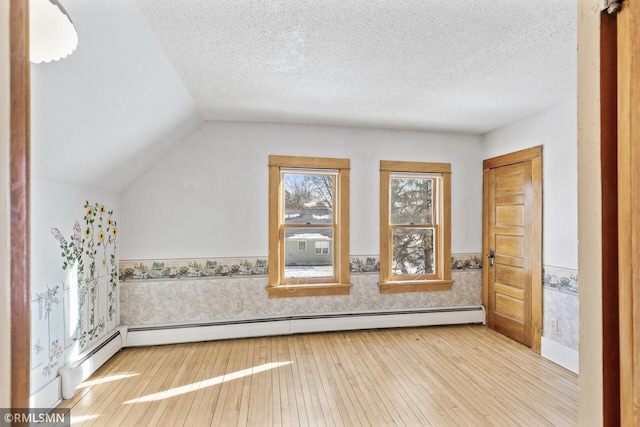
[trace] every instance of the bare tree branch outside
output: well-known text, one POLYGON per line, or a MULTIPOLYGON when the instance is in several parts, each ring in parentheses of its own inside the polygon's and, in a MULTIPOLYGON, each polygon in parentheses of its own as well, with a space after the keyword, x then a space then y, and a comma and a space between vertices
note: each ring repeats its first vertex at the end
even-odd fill
POLYGON ((392 270, 394 275, 409 275, 430 274, 434 273, 435 260, 434 251, 436 235, 433 225, 433 194, 434 178, 392 178, 391 182, 391 194, 390 215, 393 229, 392 234, 392 270), (394 226, 410 226, 408 227, 393 227, 394 226))

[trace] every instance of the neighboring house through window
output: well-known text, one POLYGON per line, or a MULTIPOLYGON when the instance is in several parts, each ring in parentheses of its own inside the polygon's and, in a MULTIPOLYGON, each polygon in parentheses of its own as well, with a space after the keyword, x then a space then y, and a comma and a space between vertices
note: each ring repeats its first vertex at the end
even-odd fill
POLYGON ((279 156, 271 155, 269 159, 269 284, 268 289, 269 297, 284 297, 349 294, 349 274, 349 159, 279 156))
POLYGON ((449 163, 437 163, 386 161, 380 161, 380 170, 381 207, 380 214, 380 293, 410 292, 436 290, 447 290, 451 288, 450 208, 451 192, 451 169, 449 163))

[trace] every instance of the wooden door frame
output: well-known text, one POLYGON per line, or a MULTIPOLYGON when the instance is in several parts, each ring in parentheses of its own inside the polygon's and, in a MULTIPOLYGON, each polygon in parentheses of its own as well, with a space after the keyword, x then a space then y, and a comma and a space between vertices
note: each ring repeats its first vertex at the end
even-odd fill
POLYGON ((618 171, 617 154, 617 78, 616 19, 614 14, 602 13, 600 17, 600 46, 607 47, 600 50, 600 151, 601 161, 600 172, 601 176, 602 212, 601 218, 602 234, 602 349, 603 415, 603 427, 612 427, 621 425, 620 416, 620 347, 619 332, 618 239, 618 204, 617 175, 618 171))
MULTIPOLYGON (((531 277, 531 349, 540 354, 543 321, 542 280, 542 145, 484 160, 483 165, 483 254, 487 254, 489 250, 488 237, 488 226, 489 216, 487 198, 489 194, 489 182, 488 175, 490 169, 528 161, 532 162, 532 216, 531 277)), ((489 272, 489 265, 483 261, 483 277, 482 298, 484 307, 488 308, 489 272)))
POLYGON ((11 216, 10 221, 11 269, 10 273, 11 287, 10 295, 11 303, 11 407, 16 408, 29 408, 30 386, 30 249, 30 74, 29 49, 29 0, 12 0, 9 7, 10 25, 10 156, 10 206, 11 216))
POLYGON ((640 223, 638 219, 640 208, 640 149, 638 142, 640 138, 640 83, 638 79, 640 72, 640 60, 636 52, 640 44, 640 3, 636 1, 625 1, 617 18, 617 126, 618 214, 618 268, 620 360, 620 409, 621 425, 638 425, 640 421, 640 344, 640 328, 634 326, 640 323, 640 251, 640 223))

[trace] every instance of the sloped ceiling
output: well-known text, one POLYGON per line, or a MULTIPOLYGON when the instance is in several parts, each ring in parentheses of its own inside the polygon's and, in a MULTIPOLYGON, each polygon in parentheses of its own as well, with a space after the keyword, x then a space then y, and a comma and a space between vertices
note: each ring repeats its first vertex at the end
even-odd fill
POLYGON ((287 122, 483 133, 576 96, 576 0, 242 0, 135 0, 173 63, 204 117, 209 120, 241 120, 287 122))
POLYGON ((59 0, 68 12, 78 32, 79 42, 76 52, 60 62, 32 65, 32 153, 34 177, 119 191, 148 168, 158 156, 208 120, 257 121, 482 133, 576 97, 576 0, 564 0, 210 0, 59 0))
POLYGON ((118 192, 148 168, 157 157, 199 127, 204 120, 180 78, 133 0, 64 0, 60 3, 65 7, 78 32, 78 47, 74 53, 61 61, 31 65, 31 117, 32 173, 34 177, 66 183, 94 187, 118 192))

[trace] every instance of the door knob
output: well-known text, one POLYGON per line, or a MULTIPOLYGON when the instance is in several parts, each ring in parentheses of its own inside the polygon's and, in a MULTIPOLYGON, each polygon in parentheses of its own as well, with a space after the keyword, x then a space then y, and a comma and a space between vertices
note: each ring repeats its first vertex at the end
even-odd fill
POLYGON ((494 250, 490 250, 488 254, 487 253, 487 258, 489 258, 490 266, 493 267, 494 265, 494 260, 495 254, 494 250))

